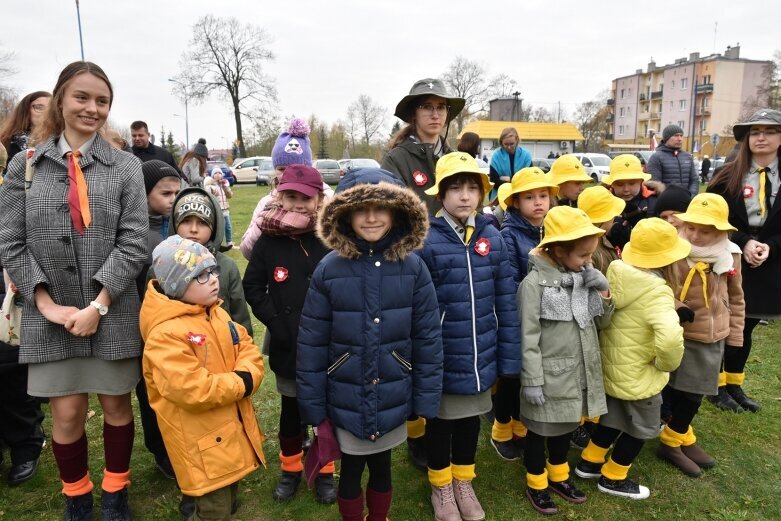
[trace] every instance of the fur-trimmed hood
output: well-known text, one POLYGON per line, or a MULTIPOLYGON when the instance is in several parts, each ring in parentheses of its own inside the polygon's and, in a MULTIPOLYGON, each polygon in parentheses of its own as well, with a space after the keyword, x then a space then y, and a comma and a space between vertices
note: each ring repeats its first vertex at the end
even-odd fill
POLYGON ((381 252, 386 260, 394 262, 403 260, 415 250, 421 248, 425 240, 429 225, 426 207, 414 192, 407 188, 390 172, 380 169, 359 169, 351 171, 341 180, 334 197, 325 204, 318 216, 317 233, 323 243, 342 257, 354 259, 370 249, 381 252), (386 237, 374 244, 370 244, 357 237, 351 227, 348 218, 351 212, 371 204, 390 208, 394 215, 394 224, 386 237))

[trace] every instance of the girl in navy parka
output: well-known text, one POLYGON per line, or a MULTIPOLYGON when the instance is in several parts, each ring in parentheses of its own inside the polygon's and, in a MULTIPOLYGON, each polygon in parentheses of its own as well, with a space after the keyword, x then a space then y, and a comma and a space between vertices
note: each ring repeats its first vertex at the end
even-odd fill
POLYGON ((431 220, 431 228, 421 255, 428 266, 437 291, 442 329, 444 359, 443 394, 438 414, 426 424, 429 480, 432 488, 431 500, 438 520, 483 519, 484 513, 470 482, 475 476, 475 456, 479 431, 479 415, 491 410, 491 388, 499 376, 518 377, 520 369, 519 325, 515 301, 515 289, 506 246, 499 233, 482 214, 476 212, 491 184, 470 155, 459 152, 445 155, 437 162, 436 185, 426 193, 437 196, 444 206, 431 220))
POLYGON ((303 423, 315 425, 330 419, 343 455, 337 501, 343 520, 360 521, 364 520, 361 481, 364 465, 370 469, 366 495, 369 521, 385 521, 391 502, 391 449, 406 440, 406 418, 413 413, 428 419, 437 415, 442 387, 442 342, 436 295, 427 266, 412 251, 422 245, 428 228, 427 214, 418 197, 389 172, 379 169, 360 169, 349 172, 340 182, 334 197, 319 213, 318 236, 332 250, 314 270, 300 321, 297 357, 297 395, 303 423))

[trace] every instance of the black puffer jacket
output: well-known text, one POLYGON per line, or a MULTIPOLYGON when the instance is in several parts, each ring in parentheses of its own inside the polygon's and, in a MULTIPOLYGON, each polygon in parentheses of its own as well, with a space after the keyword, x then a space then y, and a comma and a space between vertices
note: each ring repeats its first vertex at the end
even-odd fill
POLYGON ((694 197, 699 191, 699 177, 691 154, 681 149, 677 149, 664 145, 660 145, 649 159, 647 165, 648 173, 652 175, 652 180, 656 181, 660 181, 666 185, 673 184, 681 186, 689 190, 694 197))

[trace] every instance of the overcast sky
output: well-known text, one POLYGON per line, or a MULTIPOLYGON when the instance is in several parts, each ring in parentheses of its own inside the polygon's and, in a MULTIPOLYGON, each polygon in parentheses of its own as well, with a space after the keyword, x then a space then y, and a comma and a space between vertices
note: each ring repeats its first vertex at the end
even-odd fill
MULTIPOLYGON (((403 0, 300 0, 292 2, 222 0, 150 1, 80 0, 85 58, 100 65, 111 79, 116 94, 110 119, 123 125, 142 118, 156 135, 162 125, 183 143, 185 135, 182 103, 172 95, 168 78, 178 73, 180 56, 192 37, 192 26, 201 15, 229 16, 264 27, 273 38, 271 49, 277 57, 266 69, 277 81, 280 115, 306 117, 313 114, 330 123, 344 117, 350 104, 361 94, 367 94, 387 109, 387 128, 394 124, 393 109, 417 79, 441 75, 458 54, 482 64, 491 76, 504 72, 518 81, 524 102, 554 108, 559 101, 570 115, 576 104, 593 98, 600 91, 609 87, 612 79, 645 67, 652 56, 659 66, 696 51, 704 55, 740 43, 742 58, 769 59, 781 43, 773 25, 762 24, 761 3, 718 0, 662 3, 606 0, 600 2, 533 0, 506 2, 403 0)), ((21 96, 33 90, 51 90, 62 67, 80 58, 75 0, 3 0, 0 48, 14 50, 17 75, 0 80, 14 87, 21 96)), ((215 98, 200 105, 190 106, 190 142, 205 136, 210 147, 219 148, 236 137, 230 105, 215 98)))

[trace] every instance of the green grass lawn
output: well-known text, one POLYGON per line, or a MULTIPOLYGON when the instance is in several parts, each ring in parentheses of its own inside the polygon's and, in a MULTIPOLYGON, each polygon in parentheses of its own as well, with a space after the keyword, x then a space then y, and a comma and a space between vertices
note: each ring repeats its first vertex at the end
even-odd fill
MULTIPOLYGON (((638 502, 607 496, 596 491, 596 483, 575 479, 590 497, 584 505, 570 505, 557 498, 561 519, 595 520, 702 520, 729 521, 781 519, 781 384, 779 380, 781 323, 757 327, 755 344, 747 369, 746 390, 763 404, 763 410, 757 414, 731 414, 718 411, 708 403, 704 403, 694 423, 700 444, 717 458, 718 465, 698 479, 688 478, 653 455, 659 441, 648 442, 629 475, 651 488, 651 498, 638 502)), ((322 506, 316 503, 313 492, 302 486, 297 497, 289 504, 279 505, 270 497, 279 471, 277 433, 278 401, 272 374, 269 370, 260 391, 253 397, 261 426, 268 437, 265 448, 269 467, 242 480, 240 496, 242 505, 234 519, 263 521, 306 520, 329 521, 340 519, 337 506, 322 506)), ((484 423, 478 449, 475 489, 490 520, 517 520, 538 518, 524 497, 524 470, 521 462, 503 462, 489 445, 490 427, 484 423)), ((19 487, 8 488, 3 479, 0 483, 0 521, 55 520, 63 518, 58 476, 51 451, 47 446, 42 456, 39 472, 33 480, 19 487)), ((178 520, 178 495, 174 482, 166 480, 155 470, 153 459, 144 448, 140 420, 137 419, 136 440, 132 463, 131 506, 136 520, 178 520)), ((426 475, 410 466, 406 460, 405 445, 394 450, 394 496, 391 516, 392 520, 416 520, 433 519, 426 475)), ((258 200, 269 189, 245 185, 236 188, 230 211, 237 245, 258 200)), ((96 414, 87 421, 93 479, 98 487, 103 466, 101 433, 103 420, 97 402, 93 398, 92 407, 96 414)), ((237 250, 230 253, 243 272, 246 262, 237 250)), ((255 337, 259 345, 265 329, 255 320, 255 337)), ((579 454, 572 450, 569 462, 574 466, 579 454)), ((47 417, 47 433, 52 431, 47 417)))

